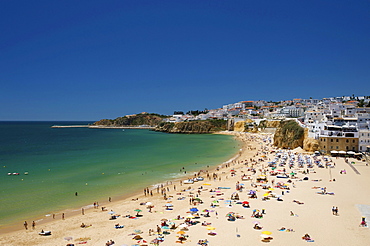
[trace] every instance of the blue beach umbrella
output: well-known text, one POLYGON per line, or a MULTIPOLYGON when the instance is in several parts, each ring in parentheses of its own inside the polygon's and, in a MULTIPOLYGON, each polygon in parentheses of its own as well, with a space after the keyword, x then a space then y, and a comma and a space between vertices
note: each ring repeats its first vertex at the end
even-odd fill
POLYGON ((200 211, 196 208, 191 208, 190 211, 193 212, 197 212, 200 211))

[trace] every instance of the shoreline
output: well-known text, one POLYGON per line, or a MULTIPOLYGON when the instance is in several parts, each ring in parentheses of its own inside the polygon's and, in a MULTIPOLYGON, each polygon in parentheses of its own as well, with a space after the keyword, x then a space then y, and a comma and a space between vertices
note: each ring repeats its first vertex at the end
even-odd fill
MULTIPOLYGON (((182 243, 189 246, 196 245, 199 240, 206 240, 209 246, 232 245, 257 245, 269 243, 273 245, 307 245, 308 241, 313 245, 366 245, 370 240, 369 227, 359 227, 362 216, 369 223, 370 209, 370 190, 365 189, 370 183, 367 178, 370 174, 370 168, 363 163, 350 159, 348 163, 355 162, 356 173, 343 158, 321 156, 316 158, 327 166, 320 167, 316 164, 311 167, 293 167, 292 171, 296 173, 294 177, 282 178, 272 175, 269 165, 278 154, 314 158, 313 155, 300 154, 292 150, 281 150, 274 147, 267 139, 266 135, 243 133, 234 133, 242 142, 241 154, 237 159, 209 167, 207 177, 202 173, 205 179, 191 184, 178 184, 179 180, 165 181, 159 191, 153 190, 153 196, 138 193, 126 199, 100 205, 108 207, 106 211, 94 208, 85 211, 85 215, 67 216, 65 220, 57 219, 44 225, 36 225, 36 229, 20 230, 2 235, 0 245, 42 245, 49 246, 73 244, 102 245, 111 240, 118 245, 131 245, 139 242, 139 237, 148 242, 144 244, 141 240, 139 245, 149 245, 156 237, 162 239, 161 246, 172 246, 178 244, 182 234, 186 235, 182 243), (53 232, 50 236, 41 236, 37 234, 42 229, 53 232), (237 219, 231 222, 227 219, 230 213, 236 213, 237 219), (262 210, 263 217, 255 218, 252 212, 262 210), (116 220, 109 220, 111 214, 120 215, 116 220), (250 190, 254 191, 258 198, 250 198, 250 190), (251 207, 242 207, 243 201, 248 201, 251 207), (339 208, 339 213, 333 214, 332 206, 339 208), (302 238, 305 234, 309 234, 311 240, 307 241, 302 238), (243 175, 251 176, 252 180, 242 180, 243 175), (163 226, 164 220, 175 228, 163 226), (195 208, 199 210, 195 215, 189 211, 195 208), (264 228, 260 230, 254 228, 255 223, 264 228), (123 225, 122 229, 115 229, 116 224, 123 225), (265 177, 266 181, 258 182, 260 177, 265 177), (89 227, 80 228, 81 222, 89 227), (237 194, 241 199, 232 198, 237 194), (241 185, 246 189, 240 190, 241 185), (194 222, 189 225, 186 221, 194 222), (209 216, 204 215, 208 211, 209 216)), ((285 167, 280 166, 275 169, 279 172, 285 167)))
MULTIPOLYGON (((171 184, 175 182, 180 183, 180 181, 183 181, 193 177, 196 172, 195 170, 189 173, 185 174, 180 174, 180 177, 173 178, 162 182, 158 182, 154 184, 151 184, 147 187, 136 188, 137 190, 130 192, 124 195, 120 195, 113 197, 113 202, 109 202, 107 197, 106 201, 102 203, 99 202, 100 206, 113 205, 118 204, 123 201, 128 200, 132 200, 138 198, 142 198, 142 191, 144 188, 148 188, 153 191, 154 194, 156 194, 156 187, 162 185, 165 187, 169 186, 168 183, 171 182, 171 184), (167 183, 167 185, 163 184, 167 183)), ((86 213, 93 208, 93 204, 85 204, 85 205, 73 207, 55 211, 55 216, 60 218, 63 213, 69 217, 73 217, 81 215, 81 210, 83 207, 86 213)), ((0 225, 0 234, 7 234, 12 233, 23 230, 22 221, 18 221, 7 225, 0 225)), ((52 128, 65 128, 84 127, 96 129, 98 128, 105 129, 149 129, 147 128, 140 128, 136 127, 132 128, 122 127, 91 127, 88 125, 79 125, 75 126, 52 126, 52 128)), ((40 225, 44 225, 53 222, 52 215, 54 213, 47 214, 34 217, 32 219, 40 225)), ((240 149, 236 154, 224 162, 220 164, 216 164, 207 168, 207 171, 210 172, 215 171, 219 167, 228 163, 240 157, 240 149)), ((234 141, 239 141, 238 145, 243 142, 232 132, 219 132, 214 134, 232 135, 235 136, 234 141)))
POLYGON ((95 125, 54 125, 50 127, 53 128, 80 128, 99 129, 155 129, 155 127, 151 126, 113 126, 95 125))

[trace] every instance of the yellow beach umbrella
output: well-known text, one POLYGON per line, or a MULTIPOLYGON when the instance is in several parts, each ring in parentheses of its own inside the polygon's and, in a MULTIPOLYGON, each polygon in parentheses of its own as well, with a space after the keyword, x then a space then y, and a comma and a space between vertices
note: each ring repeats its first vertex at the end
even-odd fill
POLYGON ((262 196, 266 197, 270 195, 269 193, 266 193, 262 196))
POLYGON ((276 190, 273 188, 269 188, 270 191, 276 190))
POLYGON ((262 234, 269 235, 273 234, 272 233, 271 231, 263 231, 262 234))
POLYGON ((216 228, 215 227, 207 226, 206 229, 209 230, 215 230, 216 228))
POLYGON ((186 233, 184 231, 181 231, 177 232, 177 234, 184 235, 186 233))
POLYGON ((202 185, 210 185, 212 184, 205 183, 202 185))

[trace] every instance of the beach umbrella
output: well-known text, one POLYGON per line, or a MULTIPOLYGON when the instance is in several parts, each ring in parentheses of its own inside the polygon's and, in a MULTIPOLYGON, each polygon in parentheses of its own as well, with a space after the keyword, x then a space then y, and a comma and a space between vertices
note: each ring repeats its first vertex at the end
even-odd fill
POLYGON ((167 221, 169 220, 164 218, 162 219, 160 220, 162 221, 167 221))
POLYGON ((249 202, 247 201, 243 201, 242 204, 249 204, 249 202))
POLYGON ((271 236, 269 235, 263 234, 259 235, 263 238, 269 238, 271 236))
POLYGON ((262 196, 266 197, 270 195, 269 193, 266 193, 262 196))
POLYGON ((168 203, 164 206, 169 207, 173 207, 173 204, 169 203, 168 203))
POLYGON ((142 213, 142 210, 138 209, 133 210, 137 212, 137 217, 141 211, 142 213))
POLYGON ((260 222, 258 221, 254 221, 253 224, 260 224, 260 222))
POLYGON ((273 234, 272 233, 271 231, 263 231, 262 234, 269 235, 273 234))
POLYGON ((196 208, 191 208, 190 211, 193 212, 197 212, 200 211, 196 208))
POLYGON ((273 188, 269 188, 270 191, 276 190, 273 188))
POLYGON ((152 205, 152 202, 146 202, 146 205, 152 205))
POLYGON ((65 237, 64 239, 68 241, 72 240, 74 238, 72 237, 65 237))
POLYGON ((179 231, 178 230, 177 234, 183 235, 187 233, 183 231, 179 231))
POLYGON ((108 214, 115 214, 115 212, 113 211, 109 211, 108 214))
POLYGON ((202 185, 210 185, 212 184, 205 183, 202 185))
POLYGON ((209 230, 215 230, 216 228, 215 227, 207 226, 206 229, 209 230))

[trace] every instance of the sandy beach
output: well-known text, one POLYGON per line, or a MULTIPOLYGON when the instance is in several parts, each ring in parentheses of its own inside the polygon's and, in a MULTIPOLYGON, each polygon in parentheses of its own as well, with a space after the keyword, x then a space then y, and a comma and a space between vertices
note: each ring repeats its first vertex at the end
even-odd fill
POLYGON ((72 215, 66 212, 63 220, 61 213, 56 214, 54 220, 51 215, 46 222, 40 225, 37 221, 34 229, 31 221, 27 221, 27 231, 22 223, 13 231, 1 234, 0 245, 78 245, 82 244, 105 246, 111 240, 112 245, 202 245, 258 245, 262 244, 281 245, 367 245, 370 241, 369 228, 360 226, 362 217, 370 221, 370 194, 369 185, 370 165, 350 158, 347 163, 344 158, 318 156, 315 160, 313 155, 297 150, 277 150, 267 139, 273 135, 242 133, 229 133, 235 135, 242 143, 242 149, 237 158, 228 163, 220 164, 195 174, 190 174, 189 178, 199 176, 205 179, 191 184, 184 184, 184 180, 173 180, 165 181, 162 186, 120 201, 110 201, 99 202, 99 207, 91 205, 72 215), (38 235, 42 231, 50 231, 52 235, 38 235), (279 165, 285 157, 285 165, 279 165), (307 233, 310 238, 301 239, 307 233), (304 160, 299 167, 299 158, 304 160), (324 167, 319 167, 315 161, 319 162, 324 167), (312 163, 312 167, 308 165, 308 158, 312 163), (283 177, 284 173, 288 174, 288 178, 283 177), (333 209, 338 207, 338 213, 333 209), (82 222, 86 227, 81 227, 82 222))

